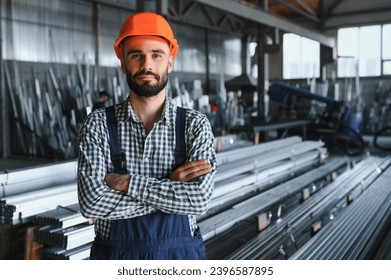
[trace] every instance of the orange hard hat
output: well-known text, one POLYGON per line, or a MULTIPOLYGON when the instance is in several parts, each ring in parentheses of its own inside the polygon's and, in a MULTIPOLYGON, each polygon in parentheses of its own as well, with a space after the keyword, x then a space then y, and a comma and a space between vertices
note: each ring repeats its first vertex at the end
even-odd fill
POLYGON ((152 12, 140 12, 128 17, 123 24, 120 30, 119 36, 116 40, 114 44, 114 49, 118 58, 121 59, 122 57, 121 42, 126 38, 132 36, 148 35, 152 36, 156 36, 164 38, 167 42, 170 48, 170 54, 175 59, 179 46, 175 38, 172 30, 168 22, 162 16, 152 12))

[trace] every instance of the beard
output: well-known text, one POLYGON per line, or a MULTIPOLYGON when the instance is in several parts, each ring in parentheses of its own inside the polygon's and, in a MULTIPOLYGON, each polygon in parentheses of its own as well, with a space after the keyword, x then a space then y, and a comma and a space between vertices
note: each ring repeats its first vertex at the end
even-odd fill
POLYGON ((168 80, 168 70, 161 76, 152 72, 148 71, 140 71, 136 73, 132 76, 130 72, 127 70, 126 72, 127 82, 130 89, 132 91, 138 96, 143 97, 150 97, 155 96, 159 93, 166 87, 168 80), (141 84, 138 84, 136 78, 142 75, 153 75, 157 81, 157 83, 153 85, 151 85, 149 81, 146 81, 141 84))

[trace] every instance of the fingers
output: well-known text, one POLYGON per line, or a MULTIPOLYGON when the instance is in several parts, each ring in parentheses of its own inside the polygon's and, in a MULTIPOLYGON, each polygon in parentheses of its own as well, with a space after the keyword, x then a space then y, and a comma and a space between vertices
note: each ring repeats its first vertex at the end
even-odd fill
POLYGON ((176 169, 170 177, 170 179, 186 182, 195 181, 199 179, 200 177, 209 173, 213 170, 211 166, 207 161, 203 160, 196 160, 198 161, 188 162, 186 163, 182 166, 176 169))

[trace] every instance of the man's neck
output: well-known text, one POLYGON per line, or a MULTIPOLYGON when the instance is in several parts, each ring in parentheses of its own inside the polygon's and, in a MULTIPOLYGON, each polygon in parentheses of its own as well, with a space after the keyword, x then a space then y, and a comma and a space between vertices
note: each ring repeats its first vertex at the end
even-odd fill
POLYGON ((165 102, 165 92, 163 91, 157 95, 152 97, 141 97, 132 92, 130 94, 130 103, 137 117, 139 117, 143 123, 148 133, 153 129, 154 123, 158 121, 161 117, 165 102))

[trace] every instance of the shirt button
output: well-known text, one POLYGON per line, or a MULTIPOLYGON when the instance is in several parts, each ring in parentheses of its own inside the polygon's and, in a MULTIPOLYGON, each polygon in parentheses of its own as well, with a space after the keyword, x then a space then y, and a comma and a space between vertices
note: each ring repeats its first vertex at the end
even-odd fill
POLYGON ((144 136, 145 138, 146 134, 145 132, 144 132, 142 132, 142 136, 144 136))
POLYGON ((144 160, 146 161, 144 162, 146 162, 150 161, 149 160, 148 156, 147 158, 146 156, 144 160))

